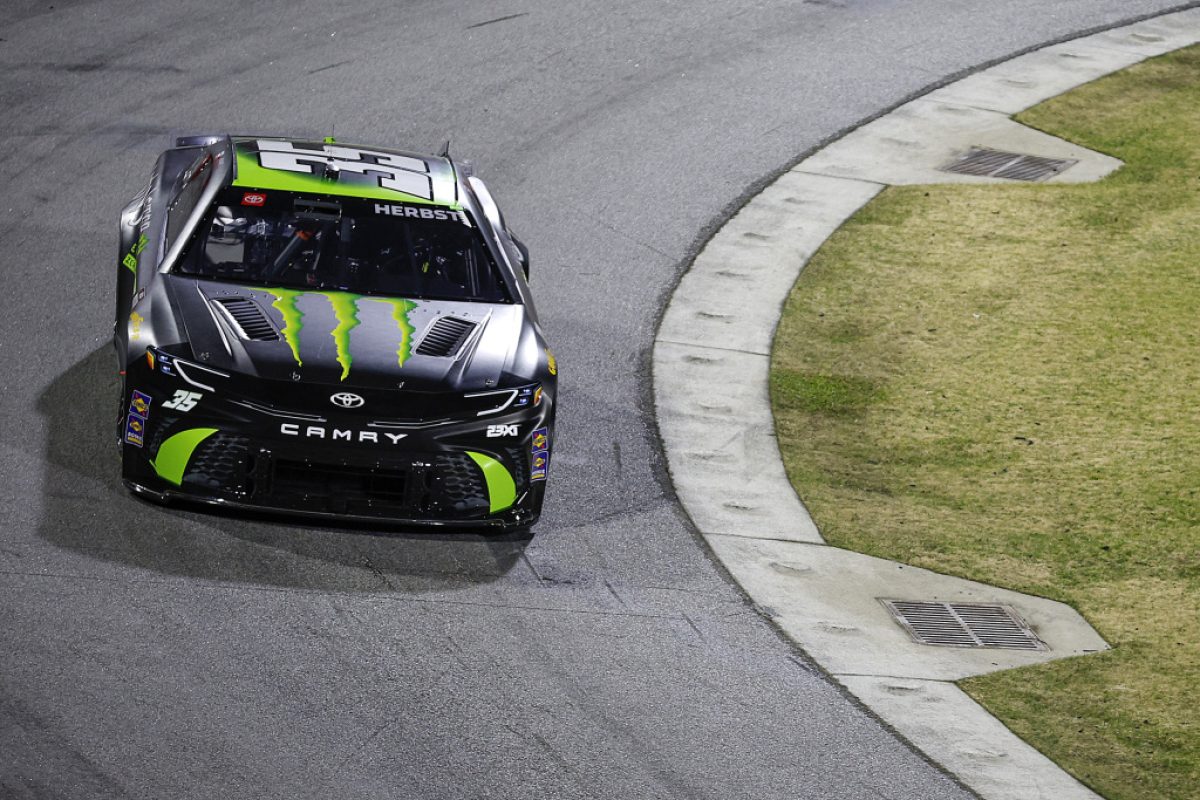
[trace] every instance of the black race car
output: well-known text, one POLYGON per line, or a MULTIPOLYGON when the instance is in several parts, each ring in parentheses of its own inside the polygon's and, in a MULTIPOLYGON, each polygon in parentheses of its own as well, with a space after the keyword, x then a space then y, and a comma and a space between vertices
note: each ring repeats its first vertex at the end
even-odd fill
POLYGON ((486 187, 463 162, 393 150, 279 138, 222 136, 183 137, 159 157, 148 185, 121 213, 115 341, 123 383, 117 429, 126 486, 142 496, 310 515, 450 526, 521 528, 535 523, 542 507, 553 439, 557 366, 540 330, 527 282, 528 252, 510 231, 486 187))

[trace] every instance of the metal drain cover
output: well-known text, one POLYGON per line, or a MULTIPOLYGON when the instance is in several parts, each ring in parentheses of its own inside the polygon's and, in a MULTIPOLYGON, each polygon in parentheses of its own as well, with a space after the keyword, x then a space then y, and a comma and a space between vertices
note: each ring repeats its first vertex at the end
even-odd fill
POLYGON ((900 625, 905 628, 916 642, 929 645, 970 648, 995 648, 1029 650, 1047 650, 1046 646, 1012 608, 998 604, 953 603, 885 600, 881 599, 900 625))
POLYGON ((941 168, 941 171, 986 177, 1004 178, 1023 181, 1040 181, 1059 173, 1079 162, 1073 159, 1057 159, 995 150, 986 148, 972 147, 965 156, 941 168))

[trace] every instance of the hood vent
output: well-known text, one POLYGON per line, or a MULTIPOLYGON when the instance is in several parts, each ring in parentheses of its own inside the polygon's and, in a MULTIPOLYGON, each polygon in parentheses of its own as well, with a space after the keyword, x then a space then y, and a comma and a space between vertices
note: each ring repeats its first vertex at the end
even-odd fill
POLYGON ((256 341, 275 341, 279 339, 279 334, 259 305, 250 298, 234 296, 213 298, 212 302, 220 306, 227 314, 244 339, 256 341))
POLYGON ((423 355, 441 357, 452 357, 457 353, 476 326, 472 322, 452 316, 444 316, 437 319, 432 325, 416 349, 417 355, 423 355))

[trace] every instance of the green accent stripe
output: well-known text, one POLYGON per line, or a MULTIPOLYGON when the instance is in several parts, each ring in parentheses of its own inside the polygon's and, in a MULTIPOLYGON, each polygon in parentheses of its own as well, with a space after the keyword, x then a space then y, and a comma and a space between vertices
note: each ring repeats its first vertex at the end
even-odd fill
POLYGON ((511 507, 516 502, 516 487, 512 475, 502 463, 487 455, 467 450, 467 454, 483 471, 489 495, 490 512, 495 513, 511 507))
POLYGON ((181 485, 184 473, 195 449, 202 442, 218 430, 213 428, 196 428, 183 431, 168 438, 160 445, 157 455, 157 459, 150 462, 159 477, 177 486, 181 485))

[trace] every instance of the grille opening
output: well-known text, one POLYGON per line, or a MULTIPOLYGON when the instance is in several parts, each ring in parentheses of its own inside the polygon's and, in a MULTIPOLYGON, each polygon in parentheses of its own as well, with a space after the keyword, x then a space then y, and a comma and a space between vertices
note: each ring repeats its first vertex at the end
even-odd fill
POLYGON ((418 355, 449 357, 456 354, 475 327, 475 323, 452 316, 444 316, 437 319, 432 325, 416 349, 418 355))
POLYGON ((481 473, 465 456, 443 454, 430 461, 415 461, 409 464, 364 466, 351 464, 320 463, 276 457, 268 495, 274 503, 286 502, 287 498, 301 499, 306 506, 316 505, 337 513, 368 513, 372 510, 427 514, 433 516, 485 515, 489 512, 487 492, 481 473))
POLYGON ((212 300, 218 304, 227 312, 244 339, 256 341, 275 341, 279 339, 279 335, 272 323, 256 302, 250 298, 238 297, 219 297, 212 300))
MULTIPOLYGON (((348 459, 313 460, 298 454, 279 454, 255 445, 248 437, 218 432, 202 442, 191 459, 182 482, 188 486, 210 494, 237 500, 251 499, 264 507, 302 509, 369 516, 384 514, 452 519, 484 518, 490 514, 488 491, 482 471, 465 453, 433 453, 402 458, 355 462, 348 459)), ((514 475, 519 489, 528 483, 521 473, 522 465, 514 475)))
POLYGON ((881 600, 902 627, 920 644, 968 648, 990 648, 1032 650, 1044 650, 1049 649, 1012 608, 1001 604, 929 602, 881 600))
POLYGON ((240 496, 246 496, 249 477, 250 461, 253 456, 249 438, 223 432, 217 432, 203 441, 190 459, 183 482, 210 491, 228 491, 240 496))
POLYGON ((972 146, 965 156, 941 168, 941 171, 985 177, 996 177, 1031 182, 1041 181, 1062 172, 1079 161, 1072 159, 1060 159, 1014 153, 972 146))
POLYGON ((423 475, 417 475, 406 469, 352 466, 339 464, 316 464, 299 460, 275 459, 270 494, 275 502, 283 502, 290 498, 302 499, 304 505, 335 513, 369 513, 372 509, 411 512, 429 511, 430 499, 423 475))

